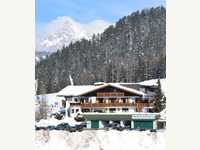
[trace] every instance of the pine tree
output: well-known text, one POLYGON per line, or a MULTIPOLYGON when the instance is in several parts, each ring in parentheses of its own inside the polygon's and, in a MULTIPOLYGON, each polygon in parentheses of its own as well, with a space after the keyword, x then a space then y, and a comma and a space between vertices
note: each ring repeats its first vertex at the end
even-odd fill
POLYGON ((166 108, 166 98, 167 97, 163 96, 162 103, 162 110, 166 108))
POLYGON ((160 79, 158 79, 157 84, 158 85, 156 89, 154 98, 153 99, 153 108, 154 106, 153 111, 156 112, 161 112, 165 107, 165 103, 166 99, 162 93, 160 79))

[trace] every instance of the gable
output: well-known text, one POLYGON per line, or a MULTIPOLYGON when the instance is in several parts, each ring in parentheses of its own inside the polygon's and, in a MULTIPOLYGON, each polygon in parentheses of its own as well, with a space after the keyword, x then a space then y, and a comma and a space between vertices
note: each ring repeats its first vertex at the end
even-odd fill
POLYGON ((143 93, 134 89, 129 88, 121 86, 122 85, 106 84, 101 86, 96 86, 98 87, 90 91, 80 94, 80 96, 84 96, 88 97, 93 96, 97 97, 98 96, 141 96, 145 93, 143 93))

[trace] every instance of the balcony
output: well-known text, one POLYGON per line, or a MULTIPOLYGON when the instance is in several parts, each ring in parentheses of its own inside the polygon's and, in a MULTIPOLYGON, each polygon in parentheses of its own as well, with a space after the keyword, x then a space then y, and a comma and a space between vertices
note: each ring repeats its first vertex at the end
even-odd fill
POLYGON ((74 106, 81 106, 82 108, 86 107, 84 108, 88 107, 86 108, 91 107, 127 107, 134 106, 134 104, 132 103, 72 103, 69 105, 74 106))

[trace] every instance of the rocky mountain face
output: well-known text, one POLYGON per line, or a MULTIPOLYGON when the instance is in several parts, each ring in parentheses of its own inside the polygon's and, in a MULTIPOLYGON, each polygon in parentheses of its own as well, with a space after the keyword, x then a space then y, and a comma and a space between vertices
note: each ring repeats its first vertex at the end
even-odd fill
POLYGON ((39 52, 46 52, 50 53, 55 52, 62 49, 64 47, 62 46, 67 46, 72 42, 74 42, 84 38, 88 39, 91 38, 92 34, 104 32, 102 31, 109 25, 108 23, 101 20, 97 20, 89 23, 87 24, 81 24, 77 22, 71 18, 66 16, 62 16, 64 17, 59 17, 54 20, 47 25, 45 26, 44 30, 40 34, 36 36, 37 41, 36 44, 36 51, 39 52))
POLYGON ((52 54, 45 59, 39 62, 36 66, 36 78, 38 81, 38 94, 56 92, 67 86, 70 82, 69 75, 71 75, 74 81, 74 84, 92 84, 99 81, 108 82, 138 82, 140 81, 158 78, 165 78, 166 74, 166 9, 163 7, 157 7, 155 8, 145 9, 141 11, 134 12, 128 16, 123 17, 117 21, 115 25, 111 25, 102 33, 93 35, 91 39, 82 39, 73 43, 52 54))

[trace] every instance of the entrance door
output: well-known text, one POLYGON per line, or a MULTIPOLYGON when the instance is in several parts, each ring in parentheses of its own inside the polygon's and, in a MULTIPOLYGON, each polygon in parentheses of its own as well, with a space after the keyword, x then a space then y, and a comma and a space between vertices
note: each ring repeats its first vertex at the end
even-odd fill
POLYGON ((134 128, 137 129, 153 129, 153 121, 148 121, 150 120, 146 121, 148 120, 136 120, 138 121, 134 120, 134 128))
POLYGON ((99 127, 99 120, 91 120, 91 128, 93 128, 98 129, 99 127))

